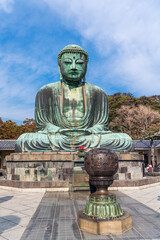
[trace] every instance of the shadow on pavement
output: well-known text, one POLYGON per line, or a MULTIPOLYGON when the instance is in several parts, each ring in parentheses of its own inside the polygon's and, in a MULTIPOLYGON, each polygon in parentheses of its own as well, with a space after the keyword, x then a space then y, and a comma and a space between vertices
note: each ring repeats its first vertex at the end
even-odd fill
MULTIPOLYGON (((9 229, 13 228, 19 224, 20 220, 20 218, 18 216, 14 215, 8 215, 4 216, 1 216, 0 219, 0 235, 5 231, 9 229)), ((11 200, 14 197, 12 196, 8 196, 4 197, 1 197, 0 200, 0 204, 7 201, 11 200)))
POLYGON ((1 217, 0 218, 0 235, 5 231, 18 225, 20 221, 20 218, 14 215, 9 215, 1 217))
POLYGON ((13 197, 14 196, 8 196, 0 198, 0 203, 4 203, 3 202, 11 200, 13 197))

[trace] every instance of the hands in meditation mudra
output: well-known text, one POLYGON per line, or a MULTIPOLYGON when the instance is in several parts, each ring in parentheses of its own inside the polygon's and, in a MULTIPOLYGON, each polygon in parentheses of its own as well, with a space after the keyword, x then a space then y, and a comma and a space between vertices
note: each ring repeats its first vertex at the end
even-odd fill
POLYGON ((94 148, 102 146, 115 151, 132 151, 132 139, 127 134, 121 133, 114 133, 108 130, 108 124, 109 110, 107 97, 104 91, 100 88, 92 84, 85 82, 85 76, 87 68, 88 58, 87 52, 77 45, 68 45, 58 54, 58 63, 60 74, 60 81, 43 86, 37 93, 35 104, 35 121, 37 129, 37 133, 26 133, 21 135, 18 139, 16 145, 16 152, 23 152, 56 151, 60 150, 71 151, 76 151, 81 144, 85 148, 94 148))

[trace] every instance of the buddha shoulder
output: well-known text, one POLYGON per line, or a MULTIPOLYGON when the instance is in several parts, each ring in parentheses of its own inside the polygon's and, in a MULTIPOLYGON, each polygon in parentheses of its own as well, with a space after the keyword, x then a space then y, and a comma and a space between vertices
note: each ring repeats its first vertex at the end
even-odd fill
POLYGON ((56 82, 48 84, 47 84, 43 86, 38 90, 41 91, 49 89, 54 89, 55 88, 56 89, 60 87, 60 82, 56 82))
POLYGON ((90 83, 86 83, 86 85, 85 83, 86 87, 92 91, 97 92, 104 93, 106 96, 106 94, 103 89, 102 89, 96 85, 94 85, 90 83))

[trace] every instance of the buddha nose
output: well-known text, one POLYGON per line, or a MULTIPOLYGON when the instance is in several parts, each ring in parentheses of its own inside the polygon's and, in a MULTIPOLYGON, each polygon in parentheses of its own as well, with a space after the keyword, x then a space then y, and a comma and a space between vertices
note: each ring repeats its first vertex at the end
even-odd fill
POLYGON ((74 59, 73 60, 72 64, 71 69, 76 69, 76 63, 74 59))

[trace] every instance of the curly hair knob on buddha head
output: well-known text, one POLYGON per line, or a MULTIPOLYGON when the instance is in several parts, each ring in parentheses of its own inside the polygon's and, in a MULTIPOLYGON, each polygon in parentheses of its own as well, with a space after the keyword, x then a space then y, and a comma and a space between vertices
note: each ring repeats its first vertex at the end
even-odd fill
POLYGON ((72 45, 68 45, 61 50, 58 55, 58 64, 59 66, 61 62, 61 58, 64 53, 81 53, 85 55, 86 63, 88 63, 88 54, 84 49, 77 45, 71 44, 72 45))

